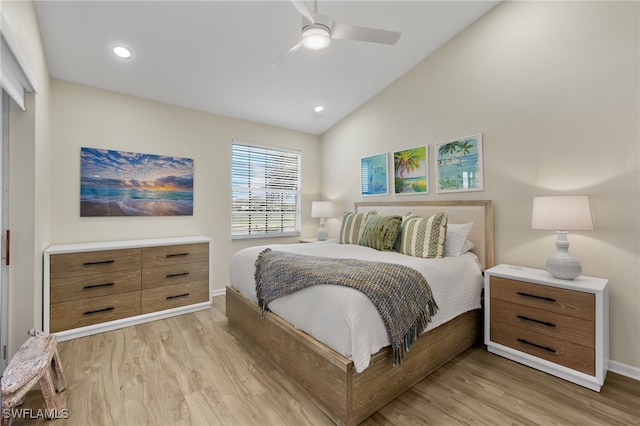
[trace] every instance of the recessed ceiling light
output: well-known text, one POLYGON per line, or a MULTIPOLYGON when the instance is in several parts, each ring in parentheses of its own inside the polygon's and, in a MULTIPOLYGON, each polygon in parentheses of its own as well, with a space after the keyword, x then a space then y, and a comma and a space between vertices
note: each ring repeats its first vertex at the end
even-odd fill
POLYGON ((322 112, 324 110, 324 106, 320 105, 318 105, 313 108, 313 110, 316 112, 322 112))
POLYGON ((132 53, 131 52, 128 48, 121 46, 117 46, 113 48, 113 52, 119 57, 124 58, 126 59, 131 57, 132 53))

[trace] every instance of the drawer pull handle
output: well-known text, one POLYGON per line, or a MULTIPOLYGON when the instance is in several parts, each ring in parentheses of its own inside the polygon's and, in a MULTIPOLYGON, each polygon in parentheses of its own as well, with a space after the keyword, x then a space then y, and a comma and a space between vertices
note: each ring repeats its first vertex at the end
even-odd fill
POLYGON ((536 347, 552 353, 556 353, 556 350, 552 348, 545 346, 539 345, 528 341, 524 339, 518 338, 517 341, 522 343, 536 347))
POLYGON ((185 293, 183 294, 171 296, 166 297, 166 300, 169 300, 182 297, 186 297, 190 295, 190 293, 185 293))
POLYGON ((107 308, 91 311, 87 311, 82 314, 84 315, 89 315, 97 313, 105 312, 110 311, 116 309, 113 307, 109 307, 107 308))
POLYGON ((167 273, 166 278, 169 278, 181 276, 185 276, 190 274, 190 272, 181 272, 183 273, 168 274, 167 273))
POLYGON ((187 252, 185 253, 178 253, 172 254, 168 254, 167 253, 166 258, 176 257, 187 256, 190 254, 187 252))
POLYGON ((103 287, 108 287, 113 286, 116 284, 112 282, 109 283, 98 284, 92 285, 88 285, 83 287, 83 289, 91 289, 103 287))
POLYGON ((522 292, 517 292, 517 294, 522 296, 534 298, 543 300, 551 302, 556 302, 556 299, 555 299, 548 297, 539 296, 526 293, 522 292))
POLYGON ((103 260, 105 261, 101 261, 87 262, 83 263, 83 266, 89 266, 102 264, 106 264, 115 263, 115 260, 103 260))
POLYGON ((531 318, 521 315, 517 315, 517 318, 524 320, 534 322, 543 325, 551 327, 556 327, 556 325, 550 322, 547 322, 531 318))

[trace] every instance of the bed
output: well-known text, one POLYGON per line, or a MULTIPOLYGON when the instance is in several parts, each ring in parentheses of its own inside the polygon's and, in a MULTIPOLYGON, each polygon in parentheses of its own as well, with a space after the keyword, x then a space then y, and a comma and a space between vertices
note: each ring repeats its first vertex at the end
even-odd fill
MULTIPOLYGON (((303 332, 305 326, 294 326, 285 319, 290 314, 284 310, 278 316, 277 309, 263 313, 248 289, 251 285, 251 273, 256 256, 265 247, 256 247, 242 250, 233 257, 231 269, 231 285, 226 290, 227 316, 231 329, 247 342, 257 348, 330 418, 337 424, 344 425, 358 424, 413 385, 480 340, 481 322, 479 295, 472 301, 461 307, 459 312, 448 312, 446 307, 435 315, 426 332, 419 337, 399 365, 395 365, 391 348, 378 341, 365 342, 372 352, 366 356, 357 354, 354 348, 346 349, 322 335, 312 336, 316 331, 303 332)), ((407 211, 426 218, 442 211, 447 211, 449 225, 474 222, 467 239, 474 244, 471 253, 460 257, 472 258, 480 271, 493 265, 493 207, 490 200, 415 202, 355 202, 355 213, 362 213, 375 210, 378 215, 404 215, 407 211)), ((336 257, 351 255, 339 253, 346 246, 328 242, 315 244, 269 245, 270 248, 310 253, 319 250, 320 256, 333 251, 336 257)), ((438 297, 438 290, 434 289, 434 296, 438 297)), ((391 256, 404 256, 394 252, 391 256)), ((313 286, 318 287, 339 287, 335 286, 313 286)), ((276 306, 275 301, 268 307, 276 306)))

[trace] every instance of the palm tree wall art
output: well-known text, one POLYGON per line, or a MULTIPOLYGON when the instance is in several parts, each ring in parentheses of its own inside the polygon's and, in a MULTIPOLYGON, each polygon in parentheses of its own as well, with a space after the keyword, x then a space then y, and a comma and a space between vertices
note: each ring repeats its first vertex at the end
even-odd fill
POLYGON ((435 144, 436 152, 435 158, 437 189, 438 193, 470 191, 476 191, 483 190, 482 134, 477 134, 442 142, 435 144))
POLYGON ((423 194, 428 193, 428 148, 424 146, 394 152, 394 193, 406 195, 409 194, 423 194))

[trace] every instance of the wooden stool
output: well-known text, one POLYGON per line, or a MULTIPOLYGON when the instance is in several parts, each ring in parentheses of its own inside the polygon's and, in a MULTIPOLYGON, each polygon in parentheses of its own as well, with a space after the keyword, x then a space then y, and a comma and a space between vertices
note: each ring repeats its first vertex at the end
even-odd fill
POLYGON ((67 384, 57 350, 57 337, 33 329, 28 332, 30 337, 20 348, 9 363, 3 374, 1 381, 1 395, 2 401, 1 426, 7 426, 11 424, 12 416, 10 410, 22 404, 26 393, 39 381, 42 392, 46 403, 48 416, 54 418, 60 414, 60 405, 56 391, 60 392, 66 390, 67 384))

